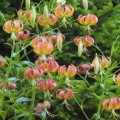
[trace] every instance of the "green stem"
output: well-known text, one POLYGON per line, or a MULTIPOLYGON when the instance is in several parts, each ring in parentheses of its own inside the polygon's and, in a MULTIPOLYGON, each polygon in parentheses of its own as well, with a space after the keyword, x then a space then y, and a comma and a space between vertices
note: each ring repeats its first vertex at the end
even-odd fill
POLYGON ((33 120, 32 117, 34 105, 35 97, 36 89, 33 85, 32 91, 32 95, 31 106, 29 116, 29 120, 33 120))
POLYGON ((101 105, 105 91, 106 87, 106 82, 105 84, 107 73, 104 78, 103 76, 103 82, 104 86, 102 90, 102 91, 99 102, 97 112, 96 119, 94 120, 99 120, 100 118, 101 107, 103 107, 101 105))
POLYGON ((0 95, 0 112, 2 112, 3 106, 5 101, 4 100, 4 99, 6 92, 4 89, 8 88, 7 87, 8 80, 11 66, 10 63, 7 69, 7 70, 4 81, 4 87, 0 95))
POLYGON ((74 99, 81 109, 87 120, 89 120, 89 119, 83 109, 82 105, 80 105, 80 104, 74 96, 73 97, 74 99))

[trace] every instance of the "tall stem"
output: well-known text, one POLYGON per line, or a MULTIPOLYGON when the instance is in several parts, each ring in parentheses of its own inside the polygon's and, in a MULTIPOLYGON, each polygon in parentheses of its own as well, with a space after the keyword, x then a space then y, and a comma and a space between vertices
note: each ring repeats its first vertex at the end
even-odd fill
POLYGON ((29 120, 33 120, 32 117, 34 105, 35 97, 36 89, 34 85, 32 87, 32 95, 31 106, 29 116, 29 120))
POLYGON ((100 118, 100 114, 102 105, 101 107, 101 105, 105 91, 106 87, 106 81, 105 83, 107 75, 107 73, 104 78, 103 76, 103 82, 104 86, 102 90, 102 91, 99 102, 97 111, 97 115, 95 120, 101 119, 100 118))

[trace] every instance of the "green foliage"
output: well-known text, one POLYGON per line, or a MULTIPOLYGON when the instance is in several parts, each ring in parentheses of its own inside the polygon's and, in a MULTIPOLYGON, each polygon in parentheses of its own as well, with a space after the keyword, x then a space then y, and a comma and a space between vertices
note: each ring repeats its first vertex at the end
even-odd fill
MULTIPOLYGON (((66 1, 66 4, 70 5, 74 7, 74 13, 72 17, 66 18, 66 22, 64 18, 58 18, 57 23, 49 28, 40 26, 38 23, 38 17, 44 13, 44 5, 48 5, 48 11, 53 14, 57 5, 56 0, 45 0, 41 1, 37 0, 30 0, 30 13, 34 5, 37 13, 35 17, 34 25, 31 25, 34 19, 31 18, 27 21, 24 14, 21 18, 17 15, 17 11, 21 9, 26 10, 25 0, 20 1, 8 0, 1 0, 0 5, 0 26, 1 30, 0 35, 0 54, 2 54, 5 60, 0 57, 0 63, 4 62, 5 65, 0 64, 0 97, 0 119, 22 120, 47 120, 99 120, 114 119, 118 116, 111 116, 111 114, 115 115, 112 110, 108 110, 103 109, 102 102, 105 99, 109 99, 109 102, 111 98, 115 97, 120 98, 120 91, 119 84, 116 77, 120 70, 120 29, 120 0, 88 0, 88 10, 85 10, 82 3, 82 0, 72 0, 66 1), (51 53, 59 66, 65 65, 68 72, 69 64, 74 64, 77 68, 77 74, 69 77, 68 75, 64 76, 60 75, 60 71, 49 72, 45 67, 41 68, 40 64, 45 62, 46 64, 49 60, 43 54, 38 56, 36 51, 37 47, 31 47, 31 40, 37 36, 47 36, 47 40, 51 39, 46 35, 51 34, 56 35, 60 32, 65 35, 65 40, 62 41, 62 50, 60 51, 57 47, 61 44, 54 43, 54 51, 51 53), (3 31, 3 26, 6 21, 17 19, 22 21, 24 25, 24 29, 30 30, 30 37, 25 40, 13 39, 12 34, 8 34, 3 31), (94 40, 94 45, 89 47, 82 48, 83 52, 81 56, 78 57, 78 46, 76 46, 73 39, 77 36, 86 38, 86 35, 90 35, 94 40), (83 25, 78 22, 78 18, 79 14, 86 15, 90 13, 96 15, 98 19, 98 23, 94 25, 89 26, 83 25), (54 90, 39 90, 45 85, 43 84, 38 88, 37 82, 45 81, 47 79, 51 79, 55 80, 56 85, 54 90), (28 79, 25 74, 27 68, 36 68, 29 74, 27 73, 28 77, 34 76, 34 73, 38 73, 41 69, 45 69, 43 76, 33 79, 28 79), (71 93, 63 99, 57 96, 61 92, 58 90, 63 90, 62 98, 68 89, 72 89, 74 95, 70 98, 71 93), (79 65, 85 65, 90 65, 86 68, 85 74, 79 72, 78 69, 79 69, 83 72, 84 68, 78 68, 79 65), (40 113, 36 110, 36 107, 39 102, 42 105, 43 109, 40 113), (8 87, 9 83, 13 83, 17 86, 15 89, 9 90, 8 87), (101 57, 106 57, 107 61, 108 62, 104 61, 109 66, 104 67, 104 62, 102 67, 102 61, 101 57), (45 101, 50 101, 50 108, 49 110, 43 105, 45 101), (96 54, 98 54, 98 61, 94 64, 93 60, 96 54), (99 66, 97 75, 95 71, 99 66), (87 69, 91 67, 90 71, 87 69), (4 82, 3 88, 1 87, 4 82)), ((50 69, 52 69, 52 63, 49 64, 51 65, 50 69)), ((12 27, 15 27, 15 24, 12 24, 12 27)), ((39 50, 43 49, 41 45, 39 50)), ((71 68, 70 72, 75 69, 71 68)), ((17 32, 15 32, 15 36, 17 36, 17 32)), ((108 102, 107 106, 111 105, 108 102)), ((49 85, 48 88, 52 86, 53 85, 49 85)), ((64 74, 64 69, 62 71, 64 74)), ((47 49, 46 47, 44 51, 47 49)))

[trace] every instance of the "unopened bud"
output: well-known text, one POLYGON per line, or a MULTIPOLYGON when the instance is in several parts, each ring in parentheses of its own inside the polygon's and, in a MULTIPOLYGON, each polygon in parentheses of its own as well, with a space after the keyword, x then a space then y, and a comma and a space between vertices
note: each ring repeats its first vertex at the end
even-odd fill
POLYGON ((47 20, 48 18, 48 13, 49 15, 48 10, 48 9, 47 5, 44 6, 44 10, 43 17, 44 15, 44 20, 47 20))
POLYGON ((82 55, 83 51, 84 47, 83 49, 83 44, 81 40, 78 45, 78 57, 80 57, 82 55))
POLYGON ((82 0, 85 11, 86 10, 88 9, 88 0, 82 0))
POLYGON ((8 90, 12 90, 16 88, 16 84, 14 83, 8 83, 8 90))
POLYGON ((96 55, 95 58, 92 63, 94 67, 94 73, 97 74, 98 74, 100 67, 100 62, 98 57, 96 53, 96 55))
POLYGON ((57 4, 59 5, 60 4, 65 5, 66 1, 67 0, 57 0, 57 4))
POLYGON ((34 6, 32 6, 32 9, 30 17, 30 22, 32 27, 34 28, 35 24, 36 16, 36 10, 34 6))
POLYGON ((30 10, 30 0, 26 0, 26 6, 27 10, 30 10))
POLYGON ((62 40, 63 42, 61 35, 61 33, 58 33, 57 38, 57 47, 60 52, 62 49, 62 40))

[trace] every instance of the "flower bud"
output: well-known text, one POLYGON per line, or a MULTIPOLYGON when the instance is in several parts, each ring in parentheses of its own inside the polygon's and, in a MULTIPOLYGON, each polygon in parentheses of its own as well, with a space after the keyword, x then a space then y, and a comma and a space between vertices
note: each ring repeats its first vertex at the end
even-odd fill
POLYGON ((30 17, 30 22, 32 27, 34 28, 35 24, 36 16, 36 10, 34 6, 32 6, 32 9, 30 17))
POLYGON ((36 107, 35 106, 35 111, 39 114, 41 114, 44 110, 44 108, 42 104, 38 103, 36 107))
POLYGON ((96 53, 95 59, 92 61, 92 63, 94 67, 94 73, 97 74, 98 74, 100 67, 100 62, 98 57, 96 53))
POLYGON ((80 41, 78 45, 78 56, 79 58, 82 54, 84 50, 82 41, 80 41))
POLYGON ((30 0, 26 0, 26 6, 27 10, 30 10, 30 0))
POLYGON ((66 1, 67 0, 57 0, 57 4, 60 5, 58 4, 65 5, 66 1))
POLYGON ((46 20, 48 19, 49 12, 48 14, 48 8, 46 4, 44 7, 43 19, 46 20))
POLYGON ((61 35, 61 33, 58 33, 57 36, 57 47, 60 52, 62 49, 62 40, 63 42, 61 35))
POLYGON ((12 90, 16 88, 16 84, 14 83, 8 83, 8 88, 7 86, 8 90, 12 90))
POLYGON ((85 11, 86 10, 88 9, 88 0, 82 0, 85 11))

